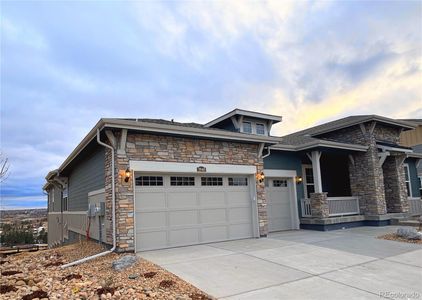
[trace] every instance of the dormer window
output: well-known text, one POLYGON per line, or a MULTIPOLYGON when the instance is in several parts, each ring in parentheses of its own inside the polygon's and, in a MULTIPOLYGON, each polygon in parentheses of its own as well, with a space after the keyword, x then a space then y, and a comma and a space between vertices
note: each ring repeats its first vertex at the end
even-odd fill
POLYGON ((263 135, 265 135, 265 126, 264 124, 256 123, 256 134, 263 135))
POLYGON ((252 126, 251 122, 243 122, 242 124, 243 128, 243 132, 246 133, 252 133, 252 126))

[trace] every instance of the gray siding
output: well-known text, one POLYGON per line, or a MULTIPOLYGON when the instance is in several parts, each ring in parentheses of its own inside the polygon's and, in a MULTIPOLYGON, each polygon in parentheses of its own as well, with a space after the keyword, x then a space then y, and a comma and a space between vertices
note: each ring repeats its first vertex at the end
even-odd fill
POLYGON ((105 153, 103 147, 98 146, 93 149, 74 165, 68 176, 68 211, 83 211, 88 209, 88 193, 94 190, 97 190, 105 187, 105 174, 104 170, 105 158, 105 153))

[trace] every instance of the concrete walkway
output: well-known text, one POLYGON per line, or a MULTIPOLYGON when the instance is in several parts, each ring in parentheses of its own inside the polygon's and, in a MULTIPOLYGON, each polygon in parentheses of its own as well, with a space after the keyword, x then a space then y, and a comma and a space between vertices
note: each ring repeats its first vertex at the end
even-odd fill
POLYGON ((272 234, 267 238, 241 240, 145 252, 138 253, 140 256, 161 266, 213 296, 224 299, 378 299, 382 296, 391 299, 422 299, 422 245, 375 239, 380 235, 395 231, 397 227, 390 227, 366 227, 326 232, 307 231, 303 230, 283 232, 272 234))

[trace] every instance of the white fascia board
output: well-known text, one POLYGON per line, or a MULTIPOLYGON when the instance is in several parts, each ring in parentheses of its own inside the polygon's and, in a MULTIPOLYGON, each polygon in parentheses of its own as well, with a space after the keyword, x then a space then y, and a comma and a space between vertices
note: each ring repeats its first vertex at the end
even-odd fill
POLYGON ((377 148, 382 150, 385 151, 391 151, 407 153, 413 153, 413 150, 411 149, 407 149, 399 148, 388 146, 381 145, 377 145, 377 148))
POLYGON ((224 120, 236 115, 241 115, 254 118, 265 119, 274 121, 274 123, 283 121, 282 120, 282 118, 283 117, 274 115, 256 112, 238 109, 236 109, 219 117, 209 122, 204 125, 205 127, 209 127, 214 125, 224 120))
POLYGON ((297 176, 297 172, 294 170, 290 170, 272 169, 264 169, 264 173, 265 177, 288 177, 290 178, 295 177, 297 176))
POLYGON ((252 165, 240 165, 218 164, 185 163, 169 162, 141 161, 137 161, 131 160, 129 163, 130 169, 136 172, 155 173, 190 173, 205 174, 255 174, 257 170, 256 166, 252 165), (197 169, 199 167, 206 167, 206 172, 198 172, 197 169))

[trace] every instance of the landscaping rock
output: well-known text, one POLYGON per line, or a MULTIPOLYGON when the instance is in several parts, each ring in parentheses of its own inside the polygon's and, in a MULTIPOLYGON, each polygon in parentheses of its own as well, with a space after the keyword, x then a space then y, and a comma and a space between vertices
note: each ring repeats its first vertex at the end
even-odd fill
POLYGON ((415 228, 400 228, 398 229, 397 230, 397 235, 404 238, 411 240, 422 240, 422 233, 417 231, 415 228))
POLYGON ((136 263, 138 259, 137 256, 133 255, 125 255, 112 263, 112 268, 117 271, 121 271, 125 269, 130 267, 136 263))

